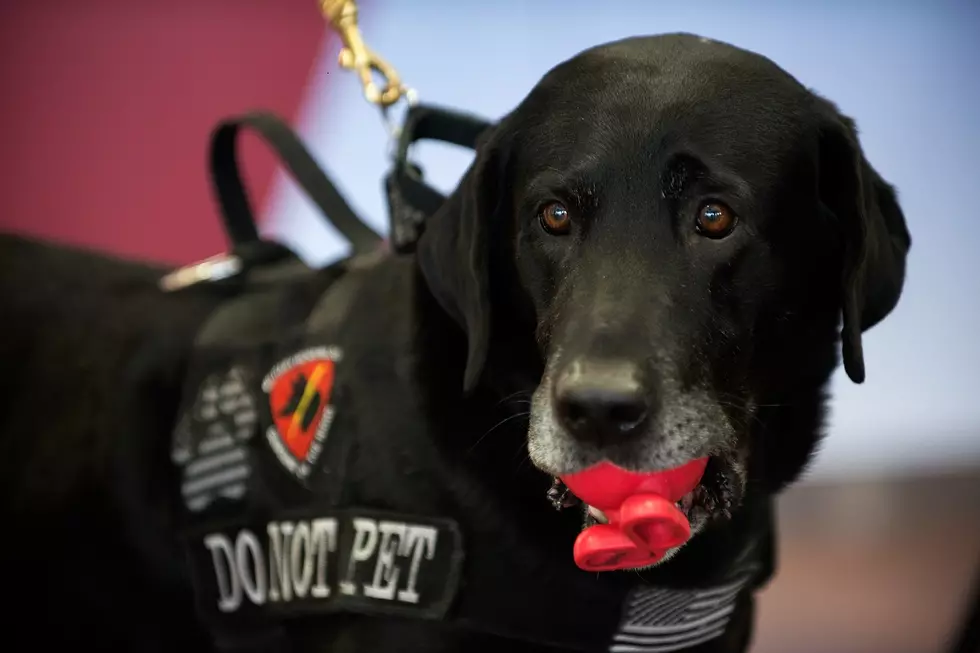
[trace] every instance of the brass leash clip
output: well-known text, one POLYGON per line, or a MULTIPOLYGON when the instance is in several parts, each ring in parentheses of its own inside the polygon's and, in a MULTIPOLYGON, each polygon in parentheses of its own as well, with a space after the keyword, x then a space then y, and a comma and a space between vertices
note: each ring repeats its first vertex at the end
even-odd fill
POLYGON ((319 0, 321 11, 342 39, 344 46, 340 53, 339 62, 343 68, 356 72, 360 78, 367 101, 380 107, 383 111, 405 97, 410 103, 414 103, 414 92, 403 84, 397 71, 379 55, 368 48, 363 39, 357 24, 358 9, 354 0, 319 0), (374 78, 375 71, 384 78, 384 86, 380 89, 374 78))

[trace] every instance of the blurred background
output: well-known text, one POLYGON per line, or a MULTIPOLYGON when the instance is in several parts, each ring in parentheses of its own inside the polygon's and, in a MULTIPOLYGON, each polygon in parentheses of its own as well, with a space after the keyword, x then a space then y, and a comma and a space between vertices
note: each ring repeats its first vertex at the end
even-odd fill
MULTIPOLYGON (((867 382, 855 387, 838 373, 828 438, 807 477, 780 500, 781 560, 777 580, 763 595, 755 651, 769 653, 938 653, 963 620, 971 586, 980 566, 980 307, 980 258, 973 212, 980 169, 980 3, 970 0, 781 2, 503 0, 487 3, 440 0, 362 0, 360 22, 367 41, 393 64, 426 102, 463 108, 493 119, 512 109, 549 67, 591 45, 635 34, 688 30, 765 54, 858 121, 866 154, 882 175, 898 188, 913 238, 905 293, 896 312, 866 336, 867 382)), ((225 248, 209 189, 204 156, 209 131, 219 118, 252 108, 272 109, 293 123, 325 169, 339 182, 353 205, 380 230, 387 226, 380 179, 387 166, 386 135, 376 110, 365 103, 354 76, 335 65, 340 42, 326 29, 313 0, 203 0, 168 2, 144 0, 0 0, 0 228, 176 265, 208 256, 225 248)), ((288 243, 313 263, 323 264, 346 254, 346 246, 255 141, 244 147, 248 182, 267 233, 288 243)), ((472 156, 463 150, 423 143, 415 156, 438 187, 451 189, 472 156)))

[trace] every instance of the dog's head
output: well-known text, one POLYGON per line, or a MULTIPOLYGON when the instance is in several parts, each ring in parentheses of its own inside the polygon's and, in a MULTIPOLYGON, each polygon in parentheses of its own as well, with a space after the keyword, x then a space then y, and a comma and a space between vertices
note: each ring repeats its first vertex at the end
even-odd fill
POLYGON ((857 383, 865 379, 860 335, 891 311, 901 294, 909 236, 893 191, 864 159, 853 122, 764 57, 688 34, 629 39, 588 50, 550 71, 519 107, 486 133, 474 163, 443 210, 433 218, 419 246, 420 265, 434 295, 466 330, 469 346, 464 386, 477 386, 488 368, 515 362, 495 349, 499 329, 509 348, 520 330, 534 338, 537 369, 528 437, 529 456, 539 469, 558 477, 605 460, 636 472, 671 468, 710 455, 709 474, 684 505, 695 529, 737 505, 750 481, 772 491, 798 475, 816 443, 822 420, 823 387, 837 362, 839 341, 847 374, 857 383))

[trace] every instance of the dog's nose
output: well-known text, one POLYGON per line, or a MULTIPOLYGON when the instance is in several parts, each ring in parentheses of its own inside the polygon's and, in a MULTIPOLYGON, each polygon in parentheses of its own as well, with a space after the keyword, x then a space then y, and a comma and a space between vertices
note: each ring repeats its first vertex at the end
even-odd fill
POLYGON ((650 392, 641 369, 638 365, 625 361, 577 359, 569 363, 556 379, 554 387, 555 408, 558 418, 566 430, 576 439, 601 444, 609 444, 639 434, 646 425, 650 412, 650 392))

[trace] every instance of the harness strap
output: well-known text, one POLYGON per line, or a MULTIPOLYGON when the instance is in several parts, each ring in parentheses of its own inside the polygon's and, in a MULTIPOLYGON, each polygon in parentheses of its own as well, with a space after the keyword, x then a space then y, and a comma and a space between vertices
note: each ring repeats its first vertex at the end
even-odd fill
POLYGON ((429 105, 414 105, 407 113, 396 148, 393 169, 385 178, 385 187, 388 200, 391 225, 390 238, 394 250, 400 252, 411 252, 424 228, 425 219, 435 213, 445 201, 445 196, 423 180, 421 169, 408 158, 410 147, 419 140, 425 139, 442 141, 475 150, 479 136, 490 127, 490 122, 472 115, 429 105))
POLYGON ((212 133, 210 144, 210 165, 212 181, 226 230, 236 250, 259 241, 255 217, 240 175, 238 157, 238 135, 244 127, 252 129, 274 150, 299 185, 343 236, 349 240, 355 253, 364 253, 375 249, 382 237, 361 221, 337 188, 321 169, 298 137, 285 123, 272 113, 256 111, 221 121, 212 133))
POLYGON ((401 162, 407 159, 408 150, 413 143, 422 139, 439 140, 467 148, 474 149, 477 139, 491 124, 485 120, 470 114, 451 110, 436 106, 419 104, 411 107, 406 115, 397 147, 396 159, 401 162))

